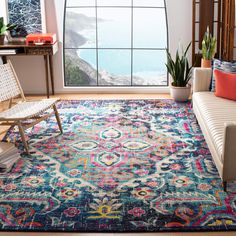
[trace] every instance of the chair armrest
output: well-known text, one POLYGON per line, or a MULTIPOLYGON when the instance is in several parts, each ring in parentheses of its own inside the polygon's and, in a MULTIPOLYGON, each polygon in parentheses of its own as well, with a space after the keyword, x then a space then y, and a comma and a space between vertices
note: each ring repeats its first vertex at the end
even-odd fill
POLYGON ((225 123, 224 135, 223 146, 223 180, 230 180, 235 179, 236 175, 236 122, 227 122, 229 123, 225 123))
POLYGON ((212 70, 207 68, 194 68, 193 75, 193 92, 209 91, 210 84, 211 82, 211 78, 212 70))

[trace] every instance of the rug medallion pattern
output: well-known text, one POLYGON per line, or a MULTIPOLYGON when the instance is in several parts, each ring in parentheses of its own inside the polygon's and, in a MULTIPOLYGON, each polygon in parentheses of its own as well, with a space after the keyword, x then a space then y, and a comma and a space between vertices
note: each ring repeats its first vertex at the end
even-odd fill
MULTIPOLYGON (((170 100, 115 100, 113 101, 63 101, 58 105, 59 111, 63 124, 64 134, 59 136, 56 122, 53 117, 46 122, 42 122, 27 131, 30 141, 31 151, 35 152, 31 156, 24 155, 9 174, 0 176, 0 229, 5 230, 50 231, 117 232, 180 231, 236 230, 236 190, 235 183, 230 183, 228 193, 223 192, 221 181, 200 129, 197 124, 190 104, 177 104, 170 100)), ((18 147, 23 148, 16 128, 8 133, 6 140, 16 139, 18 147)))

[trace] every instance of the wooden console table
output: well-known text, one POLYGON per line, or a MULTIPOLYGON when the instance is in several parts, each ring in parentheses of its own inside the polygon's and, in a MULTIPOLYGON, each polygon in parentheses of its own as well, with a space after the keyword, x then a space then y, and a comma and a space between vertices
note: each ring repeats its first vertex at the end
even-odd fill
POLYGON ((50 45, 27 45, 24 43, 9 43, 2 45, 0 45, 0 56, 2 56, 3 62, 5 64, 7 60, 7 56, 44 56, 45 70, 46 88, 46 92, 48 99, 50 95, 50 91, 49 78, 50 76, 51 83, 51 87, 52 95, 54 95, 54 81, 53 66, 53 62, 52 58, 54 54, 58 51, 58 42, 54 43, 56 44, 50 45), (15 50, 16 52, 15 54, 11 54, 6 51, 8 50, 15 50))

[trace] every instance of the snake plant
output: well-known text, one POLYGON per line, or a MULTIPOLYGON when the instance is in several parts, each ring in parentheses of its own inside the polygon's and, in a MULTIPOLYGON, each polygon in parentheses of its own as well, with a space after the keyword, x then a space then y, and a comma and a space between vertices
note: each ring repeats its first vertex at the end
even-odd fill
POLYGON ((11 30, 16 28, 16 26, 12 24, 6 24, 8 25, 4 24, 4 18, 2 17, 0 17, 0 36, 1 36, 5 35, 7 31, 11 30))
POLYGON ((186 87, 191 77, 192 67, 192 65, 190 68, 187 56, 187 53, 191 45, 191 41, 181 56, 178 50, 177 50, 175 58, 175 60, 172 59, 171 55, 168 50, 166 50, 167 54, 167 61, 166 65, 168 73, 171 75, 173 80, 172 85, 176 87, 186 87))
POLYGON ((204 35, 202 43, 202 58, 206 60, 210 60, 213 59, 214 56, 216 52, 216 42, 217 42, 215 37, 211 35, 210 30, 209 32, 209 27, 207 27, 207 30, 204 35))

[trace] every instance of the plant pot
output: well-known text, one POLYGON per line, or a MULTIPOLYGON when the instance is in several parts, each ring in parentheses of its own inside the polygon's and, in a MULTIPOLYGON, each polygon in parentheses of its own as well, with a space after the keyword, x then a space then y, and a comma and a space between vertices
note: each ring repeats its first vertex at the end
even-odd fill
POLYGON ((201 67, 204 68, 211 68, 211 60, 207 60, 202 58, 201 61, 201 67))
POLYGON ((188 85, 185 87, 176 87, 172 85, 171 84, 170 91, 171 97, 177 102, 184 102, 188 101, 190 94, 191 90, 191 86, 189 85, 188 85))
POLYGON ((0 35, 0 45, 3 45, 4 44, 5 36, 6 35, 0 35))

